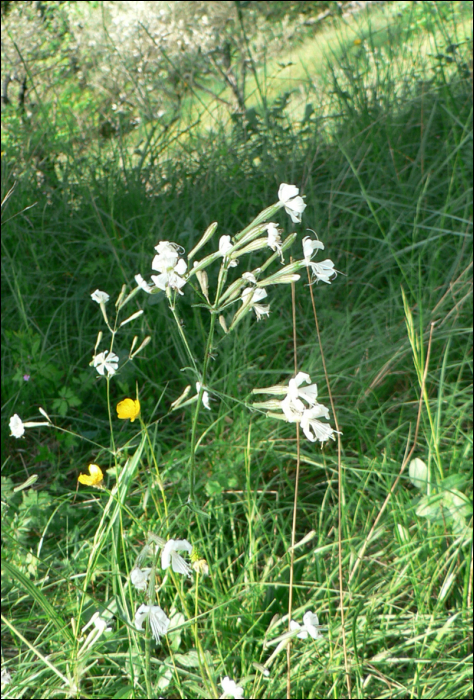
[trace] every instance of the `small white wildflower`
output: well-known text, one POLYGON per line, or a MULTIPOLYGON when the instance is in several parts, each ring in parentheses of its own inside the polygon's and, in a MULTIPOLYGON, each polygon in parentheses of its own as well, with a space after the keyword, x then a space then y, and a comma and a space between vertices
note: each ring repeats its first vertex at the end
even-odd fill
POLYGON ((169 270, 163 272, 159 275, 152 275, 150 279, 155 283, 156 287, 164 291, 168 288, 175 289, 182 295, 181 288, 186 284, 186 280, 181 277, 186 273, 187 267, 184 259, 180 259, 174 267, 169 270))
POLYGON ((308 262, 310 261, 315 250, 324 250, 324 245, 321 241, 317 239, 313 239, 308 236, 304 237, 302 242, 303 248, 303 253, 305 261, 308 262))
POLYGON ((119 358, 114 352, 105 351, 100 353, 93 358, 93 365, 97 370, 100 375, 104 376, 106 371, 109 377, 114 375, 118 368, 119 358))
POLYGON ((279 200, 284 207, 286 212, 288 213, 293 223, 300 223, 301 221, 302 214, 307 206, 301 196, 299 196, 299 190, 296 186, 282 183, 279 189, 278 196, 279 200))
POLYGON ((25 431, 24 425, 18 414, 15 414, 10 418, 9 425, 11 431, 10 435, 16 438, 20 438, 24 435, 25 431))
POLYGON ((178 262, 179 254, 177 245, 168 241, 161 241, 155 248, 157 253, 152 262, 152 269, 163 273, 174 269, 178 262))
POLYGON ((235 681, 226 676, 221 680, 220 684, 224 692, 221 698, 230 697, 234 698, 238 700, 243 699, 243 688, 237 685, 235 681))
POLYGON ((330 284, 332 279, 337 276, 337 272, 334 267, 334 264, 329 258, 319 263, 314 262, 310 259, 315 251, 324 249, 324 246, 322 242, 318 240, 314 240, 309 237, 305 237, 303 240, 304 265, 310 268, 314 279, 330 284))
POLYGON ((106 292, 101 291, 97 289, 91 295, 92 300, 93 300, 100 304, 101 303, 106 303, 109 301, 110 297, 106 292))
POLYGON ((33 421, 23 422, 17 413, 10 418, 9 425, 11 431, 10 436, 17 438, 22 438, 25 432, 25 428, 34 427, 44 426, 48 426, 51 424, 47 422, 39 422, 33 421))
POLYGON ((257 284, 257 280, 254 274, 250 272, 246 272, 242 274, 242 279, 254 284, 257 284))
POLYGON ((149 619, 152 635, 156 642, 159 643, 160 637, 167 634, 170 623, 169 619, 164 612, 159 606, 150 606, 142 604, 135 613, 135 626, 137 630, 142 631, 144 622, 149 619))
POLYGON ((274 252, 278 251, 282 262, 284 262, 282 250, 281 245, 281 237, 278 230, 277 225, 271 222, 265 226, 268 234, 267 244, 274 252))
MULTIPOLYGON (((229 252, 233 249, 233 245, 231 242, 231 235, 222 235, 219 240, 219 252, 226 261, 229 252)), ((229 267, 233 267, 237 266, 238 262, 237 260, 234 260, 229 263, 229 267)))
POLYGON ((2 668, 1 671, 1 688, 3 689, 4 687, 12 682, 12 678, 10 673, 9 672, 6 668, 2 668))
POLYGON ((265 289, 261 288, 255 288, 248 287, 242 291, 241 299, 244 304, 249 303, 255 312, 258 320, 260 320, 264 315, 268 316, 270 311, 270 305, 263 305, 259 303, 262 300, 267 297, 267 293, 265 289), (250 296, 251 302, 248 302, 250 296))
POLYGON ((167 568, 171 565, 172 570, 176 573, 188 576, 191 576, 191 568, 178 552, 181 551, 187 551, 190 555, 192 551, 192 545, 186 540, 178 540, 170 539, 164 547, 161 556, 161 564, 163 569, 167 568))
POLYGON ((148 580, 151 570, 151 568, 140 569, 139 567, 134 567, 130 574, 130 580, 133 586, 138 590, 143 591, 147 589, 148 584, 148 580))
POLYGON ((294 631, 299 630, 297 637, 305 640, 309 634, 314 640, 322 636, 320 630, 319 620, 317 614, 310 611, 305 613, 303 620, 303 626, 292 619, 290 623, 290 629, 294 631))
POLYGON ((299 372, 295 377, 289 380, 288 395, 293 404, 300 410, 303 410, 307 407, 300 401, 299 397, 303 398, 311 406, 315 404, 318 393, 316 384, 311 384, 311 377, 307 373, 299 372), (300 387, 304 382, 311 385, 307 387, 300 387))
POLYGON ((322 443, 330 439, 335 440, 335 436, 338 432, 331 428, 329 424, 323 423, 317 419, 321 417, 329 419, 329 410, 324 406, 320 404, 315 404, 314 406, 304 411, 300 419, 301 425, 305 435, 310 441, 314 442, 318 440, 322 443))
MULTIPOLYGON (((211 408, 209 402, 209 396, 208 392, 204 389, 202 397, 202 402, 204 406, 207 410, 211 410, 211 408)), ((196 382, 196 390, 199 395, 202 386, 200 382, 196 382)))
MULTIPOLYGON (((253 404, 257 407, 272 410, 280 408, 287 422, 300 423, 306 437, 312 442, 318 440, 322 443, 330 439, 335 439, 334 435, 340 433, 332 429, 330 425, 317 420, 322 417, 329 419, 329 411, 324 405, 317 403, 317 385, 312 383, 309 375, 300 371, 294 378, 289 380, 289 386, 277 385, 263 389, 254 389, 253 393, 263 394, 284 395, 284 399, 280 401, 273 400, 253 404), (305 382, 308 386, 302 386, 305 382)), ((283 418, 281 414, 273 413, 274 418, 283 418)))

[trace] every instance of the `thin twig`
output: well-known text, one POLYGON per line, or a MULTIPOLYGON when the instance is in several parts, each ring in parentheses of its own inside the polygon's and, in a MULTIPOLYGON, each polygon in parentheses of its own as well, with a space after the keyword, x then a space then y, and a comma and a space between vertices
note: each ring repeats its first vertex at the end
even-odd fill
POLYGON ((344 596, 343 578, 342 555, 342 494, 343 490, 342 477, 342 467, 341 456, 342 448, 338 421, 330 385, 320 333, 309 269, 307 268, 311 300, 323 367, 331 407, 337 433, 338 459, 338 570, 342 636, 344 661, 348 698, 351 699, 351 682, 350 678, 345 627, 344 596))

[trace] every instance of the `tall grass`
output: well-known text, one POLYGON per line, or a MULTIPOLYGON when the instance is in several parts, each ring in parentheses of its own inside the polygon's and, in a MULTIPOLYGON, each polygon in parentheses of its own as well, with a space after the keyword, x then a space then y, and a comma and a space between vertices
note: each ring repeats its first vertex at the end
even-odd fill
MULTIPOLYGON (((211 221, 219 221, 219 234, 235 233, 274 199, 279 182, 296 182, 307 197, 304 225, 316 231, 341 274, 332 285, 314 289, 324 353, 343 446, 340 490, 336 450, 301 442, 298 511, 293 586, 293 618, 301 622, 304 610, 315 610, 325 630, 318 641, 296 640, 291 647, 291 697, 348 697, 348 677, 352 698, 472 698, 472 505, 471 323, 472 303, 472 64, 465 18, 448 13, 456 4, 424 4, 409 3, 398 21, 384 25, 380 17, 332 31, 314 75, 308 43, 298 89, 285 98, 283 81, 272 88, 280 98, 229 124, 184 132, 164 151, 155 143, 143 158, 133 153, 126 139, 108 142, 38 185, 25 175, 4 207, 3 268, 4 279, 2 380, 4 420, 2 424, 4 511, 3 659, 12 675, 5 697, 66 697, 83 663, 77 632, 96 610, 116 624, 92 648, 80 693, 92 697, 148 697, 142 672, 144 653, 129 624, 132 590, 123 584, 150 530, 159 535, 163 525, 154 505, 156 497, 138 471, 115 526, 105 530, 91 571, 91 547, 103 514, 101 498, 75 493, 77 474, 98 457, 90 445, 66 434, 30 430, 22 443, 8 437, 6 424, 13 413, 32 419, 40 406, 87 439, 104 445, 108 432, 104 390, 88 367, 97 334, 97 309, 88 296, 97 287, 117 296, 123 283, 134 286, 133 274, 149 270, 150 249, 161 239, 173 240, 189 251, 211 221), (407 465, 393 488, 411 448, 428 467, 428 487, 419 489, 407 465), (33 488, 12 490, 33 474, 39 475, 33 488), (340 555, 345 627, 341 628, 340 555)), ((187 508, 189 416, 186 409, 159 423, 151 436, 179 538, 192 535, 210 566, 210 575, 199 582, 198 610, 185 583, 166 602, 167 609, 186 613, 180 629, 152 653, 154 696, 205 697, 214 692, 194 655, 196 629, 212 676, 237 678, 247 697, 286 697, 287 657, 276 653, 268 678, 259 671, 276 648, 266 644, 286 630, 290 575, 290 554, 297 447, 294 428, 246 409, 251 389, 281 383, 293 375, 292 308, 287 288, 276 289, 268 321, 243 320, 238 334, 219 341, 209 383, 220 398, 200 420, 195 509, 187 508)), ((143 413, 151 423, 164 416, 187 382, 181 370, 186 364, 167 306, 147 296, 145 313, 118 349, 127 349, 136 331, 153 336, 144 358, 127 365, 112 388, 114 401, 133 394, 138 381, 143 413)), ((296 286, 296 334, 298 367, 318 379, 320 400, 328 402, 309 289, 296 286)), ((200 353, 207 319, 184 295, 180 311, 193 352, 200 353)), ((152 452, 136 443, 133 428, 123 427, 119 435, 130 456, 143 449, 142 470, 152 466, 152 452)), ((5 188, 13 166, 6 151, 2 161, 5 188)))

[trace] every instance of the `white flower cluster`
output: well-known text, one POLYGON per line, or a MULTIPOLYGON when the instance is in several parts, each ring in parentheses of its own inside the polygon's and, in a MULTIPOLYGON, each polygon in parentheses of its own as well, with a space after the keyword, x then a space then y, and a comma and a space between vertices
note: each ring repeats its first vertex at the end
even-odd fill
POLYGON ((155 248, 157 254, 153 259, 151 268, 161 274, 151 276, 153 284, 147 283, 140 274, 135 275, 135 279, 140 288, 150 294, 156 289, 165 291, 168 295, 171 289, 176 290, 179 294, 183 294, 182 290, 187 280, 182 277, 186 274, 187 268, 185 260, 179 257, 181 248, 178 245, 168 241, 160 241, 155 248))
MULTIPOLYGON (((191 567, 178 552, 185 551, 191 554, 192 550, 192 546, 190 542, 184 539, 180 540, 170 539, 164 545, 161 555, 161 563, 163 570, 171 567, 174 572, 186 576, 191 577, 191 567)), ((150 606, 142 604, 138 609, 135 615, 135 628, 140 631, 143 630, 143 624, 148 618, 153 638, 154 637, 157 644, 160 640, 160 636, 166 635, 170 624, 170 620, 160 606, 150 606)), ((130 581, 135 588, 140 591, 145 591, 148 586, 148 580, 152 569, 135 566, 130 573, 130 581)))
POLYGON ((322 444, 329 439, 335 439, 336 432, 329 424, 321 422, 320 418, 329 419, 329 410, 323 405, 316 401, 318 393, 316 384, 311 384, 311 377, 307 373, 299 372, 294 378, 290 379, 288 387, 283 385, 278 385, 264 389, 254 389, 254 393, 260 393, 278 395, 285 395, 282 401, 272 400, 252 404, 256 407, 274 410, 281 410, 283 414, 268 414, 272 416, 282 418, 288 422, 299 423, 306 437, 312 442, 319 440, 322 444), (302 386, 305 382, 308 386, 302 386))

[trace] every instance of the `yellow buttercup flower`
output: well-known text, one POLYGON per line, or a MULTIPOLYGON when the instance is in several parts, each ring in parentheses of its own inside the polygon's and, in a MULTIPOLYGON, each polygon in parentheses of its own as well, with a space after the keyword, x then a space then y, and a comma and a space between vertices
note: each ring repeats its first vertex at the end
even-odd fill
POLYGON ((136 419, 140 412, 140 404, 139 399, 135 400, 128 398, 118 403, 116 408, 119 419, 129 419, 132 423, 136 419))
POLYGON ((79 483, 86 485, 92 486, 97 488, 101 488, 103 483, 103 473, 99 466, 94 464, 89 464, 88 468, 90 476, 85 474, 80 474, 78 478, 79 483))

